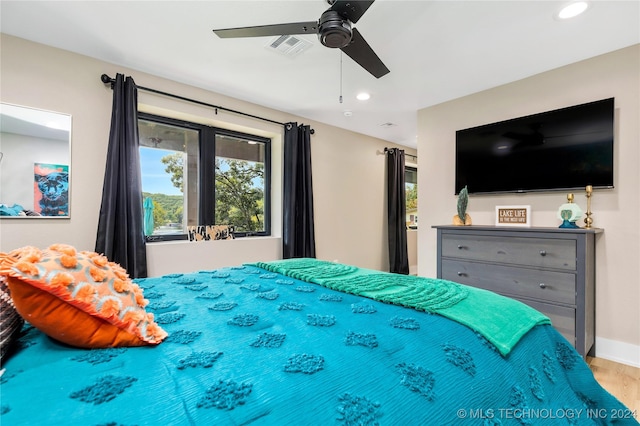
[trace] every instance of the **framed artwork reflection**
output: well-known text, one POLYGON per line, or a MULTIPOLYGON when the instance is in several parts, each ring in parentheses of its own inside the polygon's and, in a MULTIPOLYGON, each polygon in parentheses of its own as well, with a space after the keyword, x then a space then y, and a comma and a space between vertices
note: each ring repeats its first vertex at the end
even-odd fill
POLYGON ((69 181, 69 165, 59 164, 34 163, 34 211, 38 213, 42 216, 58 217, 63 216, 69 216, 69 197, 68 193, 69 181))

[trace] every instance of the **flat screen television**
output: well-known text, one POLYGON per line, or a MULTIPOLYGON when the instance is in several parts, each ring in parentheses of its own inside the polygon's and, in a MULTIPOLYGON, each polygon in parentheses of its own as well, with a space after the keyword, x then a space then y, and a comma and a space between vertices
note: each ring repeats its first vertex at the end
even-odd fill
POLYGON ((613 188, 614 98, 602 100, 490 124, 456 131, 455 194, 466 186, 470 194, 566 190, 584 188, 589 184, 596 188, 613 188))

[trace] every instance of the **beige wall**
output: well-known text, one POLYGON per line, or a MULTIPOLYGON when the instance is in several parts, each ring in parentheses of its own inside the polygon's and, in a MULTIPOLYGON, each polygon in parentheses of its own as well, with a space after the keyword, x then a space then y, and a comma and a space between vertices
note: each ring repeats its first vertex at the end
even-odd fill
MULTIPOLYGON (((112 91, 100 82, 100 75, 104 73, 114 77, 116 73, 131 75, 139 85, 191 98, 283 122, 294 121, 312 125, 316 132, 312 139, 312 153, 317 255, 322 259, 333 260, 373 269, 388 270, 388 254, 386 246, 385 189, 385 156, 380 154, 385 146, 394 146, 381 140, 343 130, 147 74, 2 34, 0 99, 4 102, 72 114, 72 154, 70 207, 71 219, 0 219, 0 251, 6 251, 26 245, 45 246, 58 242, 65 242, 84 250, 94 250, 110 122, 112 91)), ((278 259, 281 255, 281 204, 282 130, 279 126, 240 116, 221 112, 217 116, 209 109, 140 91, 139 95, 140 109, 154 112, 163 111, 173 115, 236 129, 256 131, 273 139, 273 236, 268 238, 248 238, 231 242, 224 241, 191 243, 181 242, 147 244, 150 275, 232 265, 248 261, 278 259)), ((415 154, 415 150, 407 149, 408 153, 415 154)))
MULTIPOLYGON (((421 212, 418 247, 420 275, 436 275, 436 232, 430 226, 450 223, 456 207, 454 192, 454 155, 456 130, 615 96, 615 163, 614 190, 597 190, 592 197, 594 226, 605 229, 597 241, 596 340, 596 355, 640 366, 640 233, 638 223, 640 208, 640 44, 508 84, 418 111, 418 149, 420 153, 419 198, 421 206, 429 206, 421 212)), ((494 225, 495 205, 524 204, 531 205, 533 226, 554 227, 560 225, 556 215, 558 206, 567 200, 564 192, 547 193, 471 196, 469 202, 469 212, 475 224, 494 225)), ((586 211, 586 199, 583 193, 576 193, 576 202, 586 211)))

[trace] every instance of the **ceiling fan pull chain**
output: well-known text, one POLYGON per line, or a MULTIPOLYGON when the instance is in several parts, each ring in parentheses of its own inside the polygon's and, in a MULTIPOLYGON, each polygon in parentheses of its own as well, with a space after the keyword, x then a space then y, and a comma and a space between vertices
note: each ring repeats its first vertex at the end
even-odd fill
POLYGON ((340 55, 340 90, 339 103, 343 104, 342 87, 342 77, 343 65, 342 67, 343 59, 343 53, 341 50, 340 55))

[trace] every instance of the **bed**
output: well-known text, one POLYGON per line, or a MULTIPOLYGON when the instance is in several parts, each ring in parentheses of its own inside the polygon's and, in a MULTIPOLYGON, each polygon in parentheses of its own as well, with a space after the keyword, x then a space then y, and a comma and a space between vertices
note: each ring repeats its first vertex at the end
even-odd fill
POLYGON ((314 259, 292 259, 274 262, 263 262, 135 280, 145 297, 147 313, 166 334, 151 345, 83 349, 59 342, 26 322, 11 356, 4 362, 1 380, 1 425, 407 425, 638 424, 629 410, 597 384, 584 361, 543 315, 516 301, 448 281, 385 273, 314 259))

